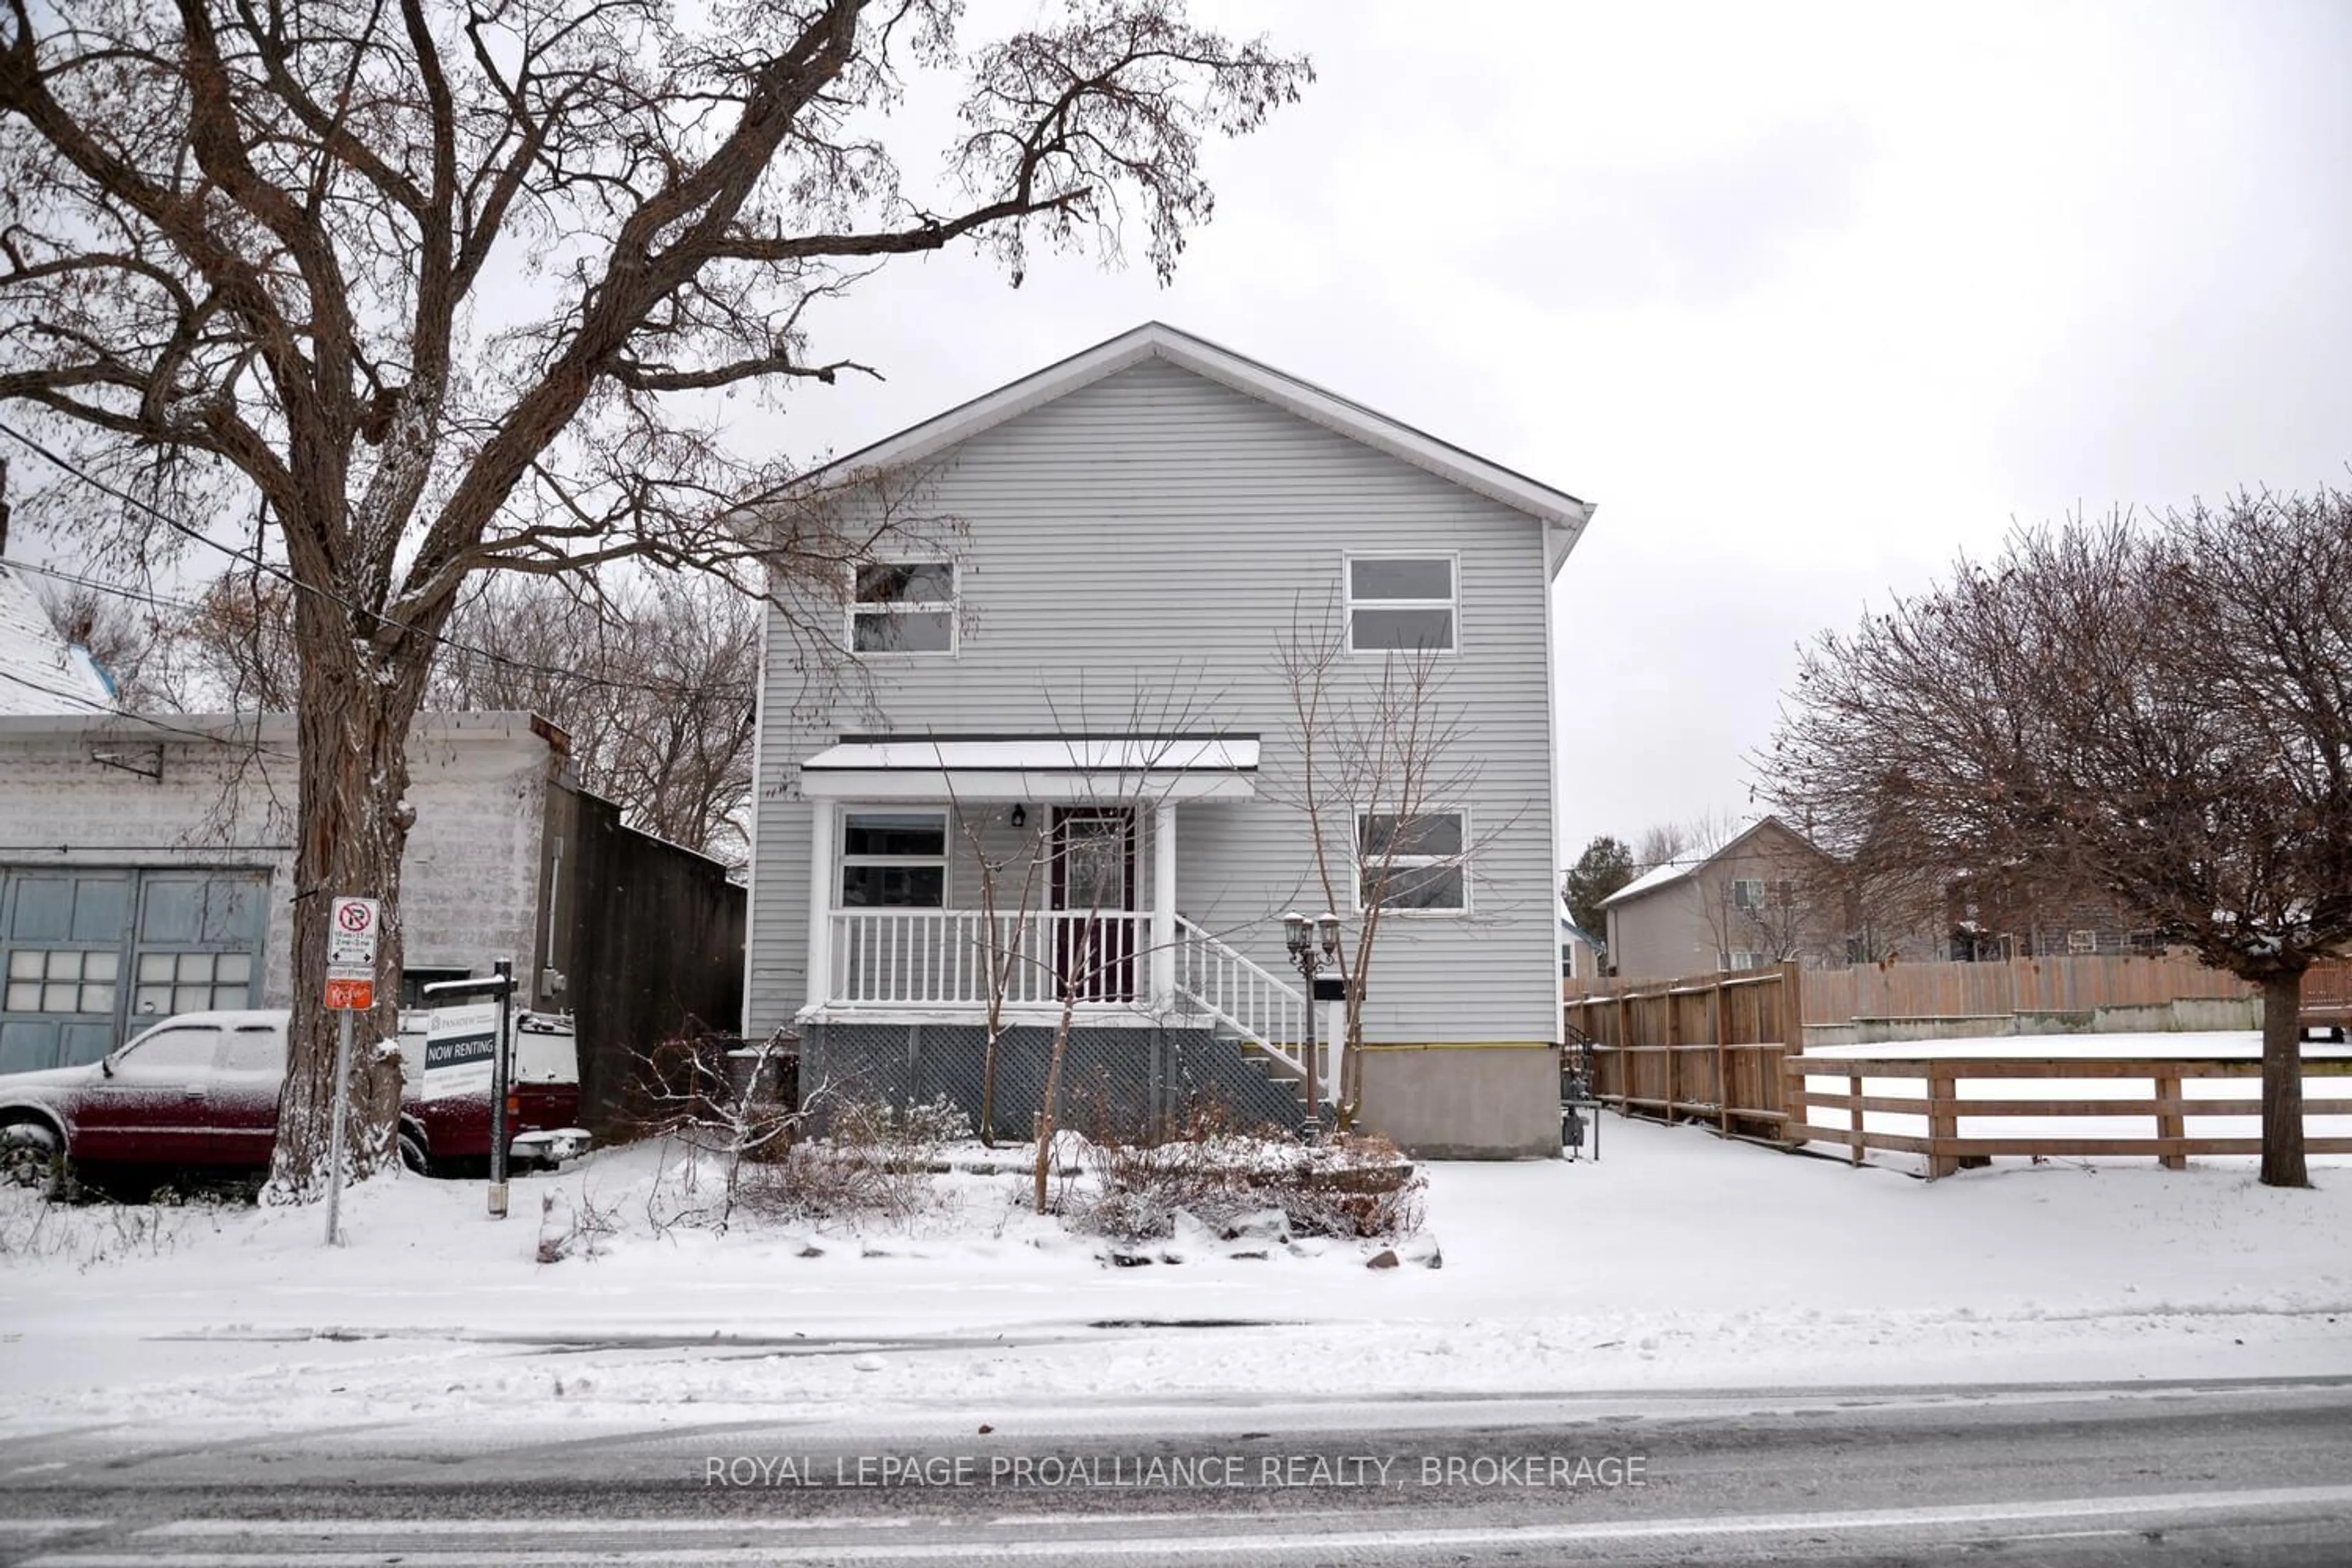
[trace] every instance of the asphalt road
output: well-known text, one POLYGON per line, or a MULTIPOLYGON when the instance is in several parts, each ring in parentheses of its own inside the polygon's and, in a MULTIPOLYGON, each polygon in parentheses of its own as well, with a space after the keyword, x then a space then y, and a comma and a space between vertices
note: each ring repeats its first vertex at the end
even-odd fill
POLYGON ((913 1420, 862 1431, 780 1422, 562 1434, 371 1426, 234 1438, 101 1428, 0 1442, 0 1563, 452 1568, 461 1564, 1014 1563, 1233 1564, 1703 1563, 2104 1564, 2352 1564, 2352 1383, 2330 1382, 1974 1391, 1835 1391, 1550 1396, 1507 1401, 1160 1407, 1143 1417, 1104 1405, 1007 1417, 1000 1430, 913 1420))

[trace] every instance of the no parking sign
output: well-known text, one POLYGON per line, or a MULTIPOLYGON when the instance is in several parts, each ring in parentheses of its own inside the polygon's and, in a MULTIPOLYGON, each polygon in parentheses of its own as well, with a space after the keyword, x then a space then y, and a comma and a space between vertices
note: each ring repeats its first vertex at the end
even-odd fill
POLYGON ((363 1011, 373 1008, 382 909, 377 899, 338 895, 331 904, 325 1004, 329 1009, 363 1011))

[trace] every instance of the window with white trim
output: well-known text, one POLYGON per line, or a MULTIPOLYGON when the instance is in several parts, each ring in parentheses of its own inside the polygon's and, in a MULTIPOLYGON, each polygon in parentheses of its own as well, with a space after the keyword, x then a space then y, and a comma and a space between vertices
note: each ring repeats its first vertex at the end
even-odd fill
POLYGON ((1363 812, 1358 814, 1357 906, 1360 910, 1378 907, 1390 911, 1460 912, 1466 910, 1466 817, 1457 810, 1405 815, 1363 812))
POLYGON ((850 618, 850 648, 855 654, 952 654, 957 650, 958 567, 951 562, 935 560, 860 564, 855 568, 850 618))
POLYGON ((943 811, 851 811, 844 814, 842 838, 840 900, 841 908, 944 908, 946 881, 947 819, 943 811))
POLYGON ((1748 950, 1732 950, 1719 954, 1719 969, 1735 972, 1754 970, 1765 967, 1769 961, 1765 954, 1748 950))
POLYGON ((1346 563, 1348 646, 1351 652, 1451 652, 1457 645, 1457 577, 1455 559, 1449 555, 1426 556, 1349 556, 1346 563))
POLYGON ((1765 908, 1765 883, 1762 879, 1734 879, 1730 884, 1732 906, 1741 910, 1760 911, 1765 908))

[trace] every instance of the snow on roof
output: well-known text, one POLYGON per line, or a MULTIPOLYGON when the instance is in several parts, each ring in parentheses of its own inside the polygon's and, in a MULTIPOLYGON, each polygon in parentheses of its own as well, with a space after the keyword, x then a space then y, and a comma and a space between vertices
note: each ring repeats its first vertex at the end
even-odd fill
POLYGON ((1697 868, 1697 863, 1683 864, 1668 861, 1644 872, 1602 900, 1603 908, 1687 877, 1697 868))
POLYGON ((1602 900, 1603 907, 1644 894, 1688 877, 1769 827, 1776 827, 1819 855, 1827 855, 1774 815, 1761 816, 1716 847, 1685 861, 1668 861, 1646 871, 1602 900))
POLYGON ((87 654, 71 647, 57 634, 25 574, 0 561, 0 715, 22 715, 105 712, 112 707, 112 693, 87 654))

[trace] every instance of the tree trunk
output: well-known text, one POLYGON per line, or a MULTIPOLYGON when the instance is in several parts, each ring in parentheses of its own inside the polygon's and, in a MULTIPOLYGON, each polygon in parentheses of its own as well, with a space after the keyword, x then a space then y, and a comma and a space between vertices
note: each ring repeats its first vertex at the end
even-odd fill
MULTIPOLYGON (((400 872, 406 835, 415 816, 405 799, 409 774, 404 742, 418 702, 408 681, 373 679, 373 660, 356 648, 346 629, 335 626, 320 636, 306 636, 298 731, 298 830, 292 936, 292 1012, 289 1061, 268 1197, 281 1203, 310 1202, 325 1194, 334 1103, 333 1073, 341 1016, 324 1007, 329 910, 331 899, 343 894, 376 898, 383 906, 373 1010, 355 1017, 345 1177, 361 1180, 395 1159, 399 1086, 398 1062, 378 1047, 396 1038, 402 952, 400 872)), ((332 606, 304 606, 323 621, 333 620, 332 606)))
POLYGON ((1072 1029, 1078 986, 1075 980, 1066 980, 1060 1016, 1054 1041, 1038 1119, 1038 1132, 1034 1175, 1034 1212, 1042 1215, 1048 1211, 1048 1182, 1052 1163, 1051 1153, 1056 1134, 1058 1100, 1068 1041, 1072 1029))
POLYGON ((997 1074, 1002 1031, 998 1018, 992 1006, 988 1023, 984 1048, 979 1135, 984 1147, 992 1150, 996 1147, 994 1123, 997 1074))
POLYGON ((2263 1070, 2261 1184, 2273 1186, 2299 1187, 2308 1186, 2305 1161, 2299 1016, 2302 971, 2288 974, 2272 974, 2263 979, 2263 1070))

